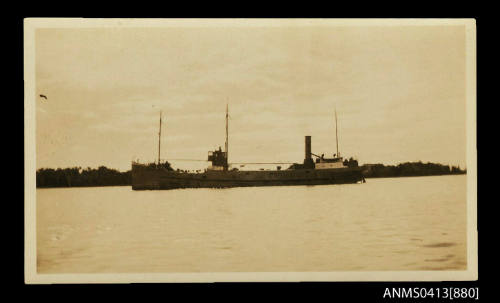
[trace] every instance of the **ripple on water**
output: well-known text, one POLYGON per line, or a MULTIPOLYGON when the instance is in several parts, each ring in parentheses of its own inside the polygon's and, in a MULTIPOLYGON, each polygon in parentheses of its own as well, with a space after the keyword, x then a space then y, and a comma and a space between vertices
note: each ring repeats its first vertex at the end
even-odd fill
POLYGON ((423 261, 428 262, 445 262, 450 260, 450 258, 436 258, 434 259, 426 259, 423 261))
POLYGON ((438 243, 426 244, 421 246, 421 247, 434 248, 451 247, 457 245, 456 243, 448 242, 440 242, 438 243))
POLYGON ((419 270, 434 270, 438 271, 449 270, 455 270, 460 269, 459 267, 455 266, 445 266, 439 267, 423 266, 425 267, 420 267, 419 270))

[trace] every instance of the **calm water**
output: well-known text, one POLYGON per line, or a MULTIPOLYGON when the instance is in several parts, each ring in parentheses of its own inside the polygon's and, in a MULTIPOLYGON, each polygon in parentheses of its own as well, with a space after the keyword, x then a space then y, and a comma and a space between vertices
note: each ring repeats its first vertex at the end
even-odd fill
POLYGON ((466 175, 456 176, 368 179, 366 184, 218 189, 185 189, 166 191, 132 191, 130 187, 37 189, 37 253, 38 273, 177 272, 274 271, 415 270, 450 270, 466 268, 466 175))

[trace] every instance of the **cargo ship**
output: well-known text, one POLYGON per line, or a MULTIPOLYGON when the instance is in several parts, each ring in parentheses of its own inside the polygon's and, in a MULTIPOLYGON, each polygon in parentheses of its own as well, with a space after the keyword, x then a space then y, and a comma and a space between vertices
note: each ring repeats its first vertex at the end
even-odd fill
MULTIPOLYGON (((337 116, 335 110, 336 138, 337 152, 330 158, 326 158, 324 154, 320 156, 311 152, 311 136, 305 136, 305 156, 302 163, 293 163, 285 169, 278 165, 275 170, 239 170, 235 168, 231 168, 233 163, 228 162, 228 108, 226 105, 226 138, 224 151, 220 149, 208 152, 207 162, 211 165, 202 171, 191 172, 172 168, 168 160, 162 161, 160 157, 161 147, 161 112, 160 116, 160 126, 158 148, 158 162, 142 164, 137 161, 132 161, 132 190, 161 190, 187 188, 218 188, 241 187, 270 186, 315 185, 358 183, 365 183, 361 167, 358 166, 358 162, 352 158, 344 160, 340 155, 338 149, 337 116)), ((260 164, 284 164, 281 162, 257 163, 260 164)))

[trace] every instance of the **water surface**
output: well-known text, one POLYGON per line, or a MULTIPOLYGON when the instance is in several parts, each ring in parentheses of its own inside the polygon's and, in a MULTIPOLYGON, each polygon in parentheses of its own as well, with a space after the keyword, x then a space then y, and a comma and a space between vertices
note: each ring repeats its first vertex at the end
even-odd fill
POLYGON ((466 175, 448 176, 370 179, 364 184, 214 189, 183 189, 163 191, 132 191, 130 187, 113 187, 37 189, 37 267, 39 273, 129 273, 152 272, 305 271, 466 270, 466 175))

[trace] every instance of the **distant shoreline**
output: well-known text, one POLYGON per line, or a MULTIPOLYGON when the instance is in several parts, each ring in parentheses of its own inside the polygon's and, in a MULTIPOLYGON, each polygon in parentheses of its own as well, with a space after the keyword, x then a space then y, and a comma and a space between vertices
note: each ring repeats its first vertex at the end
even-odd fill
MULTIPOLYGON (((79 167, 51 169, 52 168, 43 168, 36 171, 36 188, 58 188, 81 187, 97 187, 120 186, 131 186, 131 171, 121 172, 117 170, 108 168, 103 165, 96 169, 90 168, 83 169, 79 167)), ((458 167, 433 163, 411 162, 406 162, 395 166, 391 165, 377 164, 366 164, 359 166, 363 168, 363 176, 366 178, 385 178, 408 177, 439 176, 448 175, 459 175, 466 174, 466 170, 463 170, 458 167)))
POLYGON ((424 163, 420 161, 418 162, 407 162, 396 165, 372 164, 365 164, 361 166, 363 169, 363 174, 365 178, 395 177, 427 176, 448 175, 453 175, 466 174, 466 170, 462 170, 457 166, 452 166, 434 163, 424 163))
POLYGON ((466 175, 467 173, 465 172, 463 173, 445 174, 424 175, 417 175, 399 176, 387 176, 369 177, 364 177, 367 179, 371 179, 388 178, 400 178, 419 177, 423 177, 442 176, 447 176, 462 175, 466 175))

